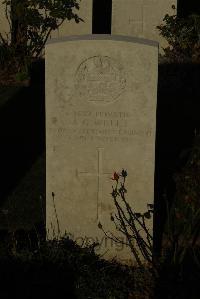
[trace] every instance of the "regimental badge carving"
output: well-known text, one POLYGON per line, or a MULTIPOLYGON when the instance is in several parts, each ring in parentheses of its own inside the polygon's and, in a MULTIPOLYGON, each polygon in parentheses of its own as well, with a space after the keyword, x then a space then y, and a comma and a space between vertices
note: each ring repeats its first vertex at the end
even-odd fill
POLYGON ((75 84, 75 88, 76 92, 80 98, 95 104, 107 104, 112 103, 118 100, 120 95, 124 92, 126 85, 126 81, 124 72, 122 67, 119 62, 107 56, 93 56, 83 61, 79 66, 76 73, 75 84))

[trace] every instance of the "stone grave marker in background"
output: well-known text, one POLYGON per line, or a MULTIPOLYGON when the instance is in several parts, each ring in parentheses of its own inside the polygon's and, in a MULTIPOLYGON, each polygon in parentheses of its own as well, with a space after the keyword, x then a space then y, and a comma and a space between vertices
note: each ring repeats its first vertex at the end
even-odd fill
MULTIPOLYGON (((82 245, 82 239, 86 242, 99 242, 96 252, 102 254, 105 259, 115 258, 119 261, 130 264, 132 259, 129 249, 106 238, 103 233, 97 226, 100 221, 105 230, 113 232, 117 237, 123 237, 115 229, 110 219, 110 215, 116 210, 111 195, 113 182, 111 178, 114 171, 121 171, 124 167, 128 172, 128 178, 126 186, 128 190, 127 199, 130 204, 138 212, 145 212, 147 203, 152 203, 154 198, 154 166, 157 88, 158 46, 156 42, 136 38, 104 35, 91 35, 89 36, 71 37, 53 40, 46 45, 46 170, 46 215, 47 227, 50 238, 60 230, 61 234, 70 233, 72 238, 82 245), (52 197, 52 191, 55 195, 54 201, 52 197), (59 222, 58 230, 57 217, 59 222), (57 218, 55 213, 56 206, 57 218)), ((147 226, 152 230, 153 223, 150 219, 147 226)))
MULTIPOLYGON (((160 45, 160 51, 162 54, 162 47, 166 47, 168 44, 164 38, 160 36, 156 26, 160 25, 163 21, 164 16, 167 14, 171 15, 176 14, 176 9, 172 9, 173 4, 177 9, 177 0, 107 0, 108 2, 112 2, 112 9, 111 32, 114 35, 121 35, 145 38, 158 41, 160 45)), ((102 24, 111 16, 104 16, 105 13, 110 13, 106 9, 105 0, 84 0, 80 2, 80 10, 78 13, 85 21, 77 24, 73 21, 68 21, 63 24, 58 31, 52 33, 52 37, 59 37, 67 35, 98 33, 103 33, 96 22, 95 23, 95 18, 102 20, 102 24)), ((103 32, 108 33, 110 32, 103 32)))
MULTIPOLYGON (((140 37, 155 40, 159 42, 161 47, 167 46, 167 42, 161 37, 155 27, 160 24, 167 13, 171 15, 176 13, 176 10, 171 9, 174 4, 177 8, 177 0, 112 0, 112 28, 111 33, 117 35, 127 35, 140 37)), ((96 26, 96 23, 94 17, 99 15, 95 10, 97 6, 98 11, 102 6, 102 0, 83 0, 78 2, 80 5, 80 10, 74 10, 84 21, 77 24, 74 20, 66 21, 60 26, 58 30, 52 31, 51 38, 74 35, 91 34, 94 30, 92 24, 96 26), (100 5, 97 5, 99 1, 100 5)), ((9 25, 5 15, 5 4, 0 3, 0 31, 4 37, 6 32, 9 33, 9 25)), ((103 21, 104 7, 99 13, 103 21)), ((106 0, 105 0, 103 0, 104 5, 106 0)))
POLYGON ((158 41, 160 44, 160 52, 162 47, 167 47, 167 42, 159 34, 159 32, 156 28, 156 26, 160 25, 163 21, 164 16, 168 13, 170 15, 176 14, 176 10, 171 9, 174 4, 177 8, 177 0, 112 0, 112 34, 127 35, 140 37, 158 41))

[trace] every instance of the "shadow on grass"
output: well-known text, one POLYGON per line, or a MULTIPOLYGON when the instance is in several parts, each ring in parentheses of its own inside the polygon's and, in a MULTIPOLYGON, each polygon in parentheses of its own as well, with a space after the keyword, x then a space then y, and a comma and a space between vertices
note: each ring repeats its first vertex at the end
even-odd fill
POLYGON ((82 248, 68 238, 64 238, 60 241, 54 240, 42 242, 37 247, 32 246, 24 233, 21 232, 21 236, 17 235, 18 242, 15 247, 13 241, 5 243, 7 252, 2 253, 1 247, 0 264, 1 269, 0 276, 1 283, 0 294, 0 298, 8 298, 19 297, 23 299, 42 298, 56 298, 103 299, 108 298, 127 299, 129 293, 133 288, 133 277, 131 269, 122 266, 114 262, 108 262, 100 259, 90 247, 82 248))
POLYGON ((154 243, 156 255, 160 253, 162 233, 166 217, 166 206, 164 200, 164 194, 170 205, 173 200, 175 189, 175 183, 173 177, 174 174, 182 168, 188 159, 187 150, 191 148, 194 138, 195 130, 199 131, 200 127, 200 119, 199 115, 200 107, 200 90, 199 86, 200 70, 200 64, 161 64, 159 67, 158 90, 157 113, 156 151, 155 154, 156 159, 155 168, 155 213, 154 226, 155 230, 154 235, 154 243))
POLYGON ((20 180, 30 168, 34 162, 45 149, 45 120, 44 79, 44 62, 42 61, 33 64, 31 74, 31 83, 29 87, 1 87, 0 126, 0 161, 2 178, 0 190, 0 206, 2 204, 8 195, 16 187, 20 180))

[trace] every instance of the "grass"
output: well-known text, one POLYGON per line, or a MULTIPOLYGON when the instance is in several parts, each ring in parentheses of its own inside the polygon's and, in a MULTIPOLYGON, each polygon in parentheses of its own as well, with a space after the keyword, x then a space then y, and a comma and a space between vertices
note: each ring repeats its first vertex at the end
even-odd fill
POLYGON ((2 208, 5 214, 1 213, 0 222, 1 227, 0 236, 0 265, 3 284, 4 288, 0 289, 0 298, 10 298, 17 294, 22 298, 35 298, 38 294, 54 298, 63 294, 68 298, 119 299, 125 299, 129 298, 129 294, 133 292, 134 280, 134 273, 133 269, 119 264, 114 261, 110 262, 100 259, 94 252, 93 247, 82 248, 70 239, 66 238, 60 241, 44 241, 44 224, 41 228, 44 219, 41 207, 41 200, 40 195, 43 194, 45 185, 45 160, 44 155, 41 155, 30 169, 20 181, 18 185, 8 197, 2 208), (8 286, 13 284, 13 289, 8 286), (6 232, 8 228, 10 233, 6 232))
POLYGON ((102 260, 96 255, 91 247, 82 248, 65 236, 62 240, 42 241, 38 244, 31 243, 32 238, 26 238, 21 231, 21 236, 10 236, 10 242, 6 242, 3 250, 1 246, 1 254, 0 261, 1 273, 0 277, 2 285, 0 289, 0 298, 12 298, 12 296, 18 296, 22 298, 48 297, 53 298, 62 296, 62 298, 86 298, 96 299, 115 298, 128 298, 129 294, 133 288, 133 274, 132 269, 118 264, 114 262, 109 262, 102 260))
POLYGON ((1 204, 0 221, 0 228, 5 230, 6 229, 13 231, 20 229, 30 230, 35 224, 44 223, 45 198, 45 157, 43 153, 42 155, 38 157, 32 166, 19 181, 19 182, 12 192, 10 192, 5 201, 1 204))
POLYGON ((133 288, 133 273, 131 268, 124 267, 114 262, 108 262, 100 259, 94 252, 91 247, 86 248, 82 248, 67 237, 60 241, 44 241, 44 234, 43 215, 41 207, 41 200, 40 195, 44 195, 45 179, 45 175, 44 171, 45 161, 44 155, 41 155, 30 169, 20 181, 18 185, 8 197, 2 208, 5 214, 1 213, 0 222, 1 227, 0 236, 0 279, 2 286, 0 289, 0 298, 11 298, 16 295, 22 298, 34 298, 39 296, 52 298, 65 296, 67 298, 81 298, 103 299, 107 298, 114 299, 122 298, 126 299, 133 288), (10 230, 9 234, 6 229, 10 230))

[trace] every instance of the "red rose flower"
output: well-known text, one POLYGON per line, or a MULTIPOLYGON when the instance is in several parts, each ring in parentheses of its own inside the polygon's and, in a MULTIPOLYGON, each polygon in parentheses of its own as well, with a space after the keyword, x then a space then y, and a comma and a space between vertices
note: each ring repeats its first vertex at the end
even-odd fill
POLYGON ((113 177, 110 179, 117 181, 118 183, 119 178, 119 174, 116 172, 114 172, 113 177))

